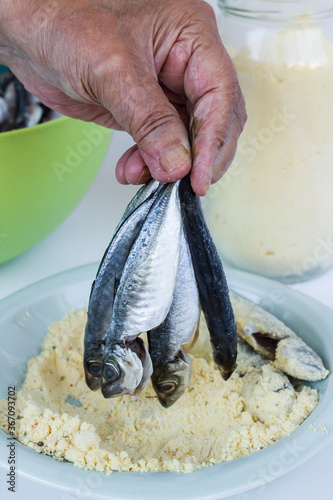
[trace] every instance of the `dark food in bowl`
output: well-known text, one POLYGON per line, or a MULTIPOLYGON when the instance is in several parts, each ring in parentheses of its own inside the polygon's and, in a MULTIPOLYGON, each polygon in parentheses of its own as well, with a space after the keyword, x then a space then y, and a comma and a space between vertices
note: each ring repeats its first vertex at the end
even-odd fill
POLYGON ((43 104, 34 96, 25 89, 23 85, 10 70, 4 69, 0 73, 0 132, 5 132, 33 126, 56 118, 60 115, 43 104))

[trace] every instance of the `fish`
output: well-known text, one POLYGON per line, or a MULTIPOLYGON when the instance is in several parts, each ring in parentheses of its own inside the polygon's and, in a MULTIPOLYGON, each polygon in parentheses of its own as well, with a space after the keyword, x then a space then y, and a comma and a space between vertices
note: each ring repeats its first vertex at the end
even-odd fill
POLYGON ((305 381, 317 381, 325 379, 329 372, 325 367, 319 355, 310 347, 292 330, 277 318, 254 303, 234 293, 230 294, 237 322, 238 335, 243 338, 246 342, 269 359, 275 367, 290 376, 305 381))
POLYGON ((27 105, 25 113, 25 120, 24 125, 25 127, 29 127, 34 126, 41 122, 43 115, 44 111, 42 106, 40 104, 36 103, 32 103, 27 105))
POLYGON ((296 399, 296 391, 287 375, 275 367, 269 359, 255 350, 240 337, 238 340, 237 353, 237 366, 235 372, 241 379, 241 387, 240 392, 243 398, 245 409, 256 419, 266 424, 273 424, 275 417, 279 418, 283 414, 288 414, 292 411, 294 403, 296 399))
POLYGON ((49 109, 41 103, 39 99, 38 99, 27 91, 19 80, 15 76, 14 80, 14 84, 16 93, 16 106, 14 118, 14 129, 26 128, 34 126, 40 123, 46 114, 48 113, 49 109))
POLYGON ((14 128, 17 129, 24 128, 26 125, 26 110, 28 99, 28 93, 25 89, 22 83, 14 76, 14 85, 16 96, 15 101, 14 124, 14 128))
POLYGON ((124 222, 138 207, 140 205, 153 193, 157 194, 157 189, 161 189, 167 185, 158 182, 153 178, 151 181, 144 185, 140 188, 132 199, 128 204, 126 208, 120 221, 116 227, 115 232, 116 234, 120 227, 124 222))
POLYGON ((261 367, 265 364, 271 363, 270 361, 258 352, 256 351, 247 343, 239 336, 237 347, 237 366, 235 372, 241 377, 254 369, 261 367))
POLYGON ((178 191, 179 181, 165 185, 165 190, 158 195, 151 207, 138 236, 134 242, 124 266, 114 300, 110 326, 107 335, 102 365, 102 382, 101 389, 103 396, 107 398, 125 394, 136 396, 144 389, 153 371, 151 359, 147 349, 139 335, 155 328, 164 321, 168 313, 172 302, 178 266, 180 251, 181 218, 178 191))
POLYGON ((5 132, 18 129, 31 127, 43 122, 52 120, 60 116, 43 104, 38 99, 25 89, 23 85, 9 69, 5 68, 0 74, 0 132, 5 132))
MULTIPOLYGON (((240 337, 238 337, 237 352, 237 365, 233 375, 236 379, 239 378, 239 387, 245 409, 256 419, 266 424, 270 425, 283 414, 288 413, 293 410, 293 405, 296 399, 296 393, 294 379, 290 381, 287 375, 275 367, 272 362, 267 357, 255 350, 246 342, 240 337)), ((205 318, 201 318, 200 325, 200 335, 197 343, 189 351, 193 356, 203 358, 210 364, 213 360, 213 355, 210 343, 208 329, 204 319, 205 318)))
POLYGON ((163 407, 167 408, 174 404, 184 392, 189 383, 192 374, 190 358, 182 349, 184 345, 189 343, 197 326, 199 315, 199 296, 190 253, 183 227, 182 227, 180 254, 175 286, 172 303, 168 315, 162 324, 156 328, 147 332, 149 347, 149 351, 153 366, 153 373, 151 377, 152 384, 159 401, 163 407))
POLYGON ((241 393, 245 408, 255 420, 259 420, 265 424, 275 423, 275 419, 281 417, 282 414, 291 414, 296 398, 296 392, 294 388, 286 375, 269 364, 265 364, 247 373, 242 379, 241 393))
POLYGON ((199 197, 195 194, 191 186, 189 174, 180 181, 179 193, 185 231, 190 250, 199 293, 200 306, 204 314, 210 335, 210 340, 212 345, 214 361, 218 367, 223 379, 227 380, 235 370, 237 354, 237 330, 233 311, 229 296, 227 283, 220 258, 205 221, 199 197))
POLYGON ((5 122, 5 121, 8 117, 8 106, 6 100, 2 97, 0 95, 0 125, 5 122))
POLYGON ((127 208, 104 255, 91 288, 88 309, 84 343, 84 367, 87 386, 92 390, 98 390, 101 386, 102 359, 108 330, 109 330, 115 293, 129 252, 143 225, 146 217, 158 193, 163 192, 164 186, 152 180, 149 184, 140 189, 127 208))
POLYGON ((7 106, 7 116, 5 121, 3 124, 2 131, 6 131, 14 129, 15 116, 16 108, 16 93, 15 86, 13 81, 9 81, 6 85, 3 97, 6 102, 7 106))

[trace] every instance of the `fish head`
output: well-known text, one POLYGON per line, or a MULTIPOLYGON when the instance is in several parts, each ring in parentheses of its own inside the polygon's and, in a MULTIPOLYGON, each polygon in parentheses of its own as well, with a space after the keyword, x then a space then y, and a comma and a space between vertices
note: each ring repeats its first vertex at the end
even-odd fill
POLYGON ((100 389, 101 385, 102 365, 104 346, 101 345, 93 349, 87 350, 85 347, 84 359, 84 363, 85 379, 88 386, 91 390, 95 391, 100 389))
POLYGON ((156 368, 151 378, 154 389, 160 402, 163 407, 167 408, 174 404, 184 392, 189 383, 192 373, 190 361, 189 357, 183 352, 181 350, 175 359, 156 368))
POLYGON ((115 346, 104 355, 101 377, 101 390, 104 397, 107 398, 119 396, 125 394, 131 394, 141 382, 143 374, 143 367, 138 355, 125 345, 116 344, 115 346))

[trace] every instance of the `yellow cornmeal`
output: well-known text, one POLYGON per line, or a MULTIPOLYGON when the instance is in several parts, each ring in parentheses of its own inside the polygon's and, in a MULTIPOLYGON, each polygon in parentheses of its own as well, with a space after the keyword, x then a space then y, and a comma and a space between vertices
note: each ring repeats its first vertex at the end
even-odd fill
POLYGON ((300 29, 292 26, 281 31, 273 30, 274 34, 265 36, 269 30, 257 28, 257 35, 245 37, 249 43, 238 52, 233 51, 233 59, 245 98, 248 120, 241 136, 234 162, 219 183, 212 186, 208 195, 207 216, 213 239, 225 258, 238 268, 269 276, 305 275, 317 268, 325 268, 333 265, 333 256, 328 243, 333 241, 332 217, 327 215, 333 213, 333 154, 332 141, 333 119, 333 46, 318 28, 311 26, 300 29))
MULTIPOLYGON (((30 360, 25 380, 17 394, 16 409, 18 418, 16 422, 17 440, 37 451, 49 454, 60 460, 68 460, 76 466, 110 473, 114 470, 131 471, 167 471, 190 472, 202 467, 238 458, 265 447, 293 431, 309 414, 315 407, 318 401, 317 391, 304 386, 296 396, 291 413, 271 416, 268 424, 254 419, 244 407, 244 401, 240 394, 242 381, 237 372, 225 383, 211 362, 192 356, 193 375, 189 386, 182 397, 169 409, 163 408, 159 403, 150 383, 137 401, 126 396, 105 400, 99 391, 93 392, 86 387, 83 368, 83 335, 86 318, 86 310, 72 312, 61 320, 51 325, 39 356, 30 360), (68 396, 82 403, 81 408, 64 401, 68 396)), ((6 431, 6 400, 0 400, 0 427, 6 431)))

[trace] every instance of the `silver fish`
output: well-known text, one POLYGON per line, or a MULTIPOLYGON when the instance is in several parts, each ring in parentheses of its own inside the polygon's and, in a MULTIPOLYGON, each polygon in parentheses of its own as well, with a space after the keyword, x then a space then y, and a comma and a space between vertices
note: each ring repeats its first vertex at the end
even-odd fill
POLYGON ((325 368, 321 359, 311 348, 280 320, 260 307, 238 295, 231 293, 230 295, 236 318, 238 334, 255 349, 271 360, 276 368, 295 378, 308 381, 318 381, 323 379, 328 375, 329 371, 325 368))
POLYGON ((17 129, 24 128, 26 125, 26 109, 28 102, 29 95, 21 82, 15 77, 14 80, 14 85, 16 93, 16 104, 14 118, 14 128, 17 129))
POLYGON ((140 350, 143 354, 141 360, 136 353, 139 335, 160 325, 166 317, 171 306, 176 279, 180 250, 180 242, 181 222, 178 193, 178 182, 167 185, 164 192, 156 198, 143 225, 141 230, 132 247, 123 270, 114 302, 110 326, 107 337, 103 359, 102 374, 102 393, 106 398, 126 394, 137 395, 145 386, 152 372, 151 360, 148 352, 144 352, 144 347, 140 345, 140 350))
POLYGON ((0 126, 8 117, 9 112, 8 109, 8 105, 6 101, 3 97, 0 97, 0 126))
POLYGON ((14 127, 16 104, 17 99, 15 87, 13 80, 7 86, 4 93, 4 98, 7 104, 8 112, 7 118, 6 121, 6 131, 10 130, 14 127))
POLYGON ((163 192, 165 187, 153 180, 152 182, 140 189, 127 208, 116 230, 112 240, 105 253, 97 272, 96 278, 92 286, 88 308, 88 316, 85 330, 84 353, 84 366, 87 385, 92 390, 100 389, 101 383, 102 359, 108 330, 109 330, 115 293, 120 280, 124 265, 134 242, 141 230, 147 215, 159 192, 163 192))
POLYGON ((116 227, 114 234, 116 234, 119 228, 130 215, 146 200, 154 193, 157 192, 157 188, 162 189, 163 185, 154 179, 152 179, 149 183, 144 185, 140 188, 132 199, 128 204, 124 212, 120 221, 116 227))
POLYGON ((199 296, 190 253, 183 229, 181 235, 181 248, 173 299, 168 315, 162 324, 148 333, 149 350, 153 365, 153 373, 151 378, 154 389, 162 406, 169 407, 177 401, 188 385, 192 374, 190 359, 182 349, 184 345, 189 343, 192 337, 199 319, 199 296))
POLYGON ((27 91, 22 84, 11 71, 7 68, 1 71, 0 65, 0 132, 5 132, 17 129, 35 126, 40 123, 54 119, 60 115, 54 112, 49 108, 40 102, 41 101, 27 91))
POLYGON ((229 297, 229 292, 221 261, 205 221, 199 198, 192 190, 189 174, 181 180, 179 193, 184 221, 185 230, 191 253, 193 265, 199 292, 200 305, 205 317, 210 334, 210 338, 213 349, 214 360, 218 367, 223 378, 227 380, 233 372, 236 366, 237 346, 237 334, 233 311, 229 297))
POLYGON ((42 107, 38 104, 29 104, 26 109, 26 110, 24 114, 25 118, 24 125, 25 127, 29 127, 37 125, 42 119, 44 111, 42 107))

